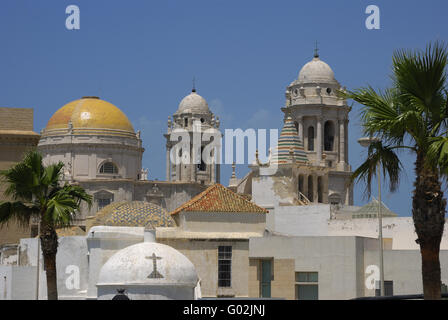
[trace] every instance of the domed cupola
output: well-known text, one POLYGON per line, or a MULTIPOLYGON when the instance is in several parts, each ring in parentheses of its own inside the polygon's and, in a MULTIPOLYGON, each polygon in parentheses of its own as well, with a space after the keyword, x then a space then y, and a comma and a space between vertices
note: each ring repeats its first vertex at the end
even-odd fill
POLYGON ((176 112, 176 114, 210 114, 210 112, 207 101, 201 96, 197 94, 196 89, 193 89, 191 93, 182 99, 176 112))
POLYGON ((319 58, 319 55, 315 54, 314 58, 303 66, 299 73, 298 82, 303 84, 308 83, 337 83, 335 78, 334 73, 330 66, 319 58))
POLYGON ((115 253, 103 266, 100 271, 97 284, 99 300, 111 300, 116 294, 117 290, 126 289, 131 300, 159 300, 163 299, 190 300, 194 299, 194 290, 197 285, 199 279, 195 267, 191 261, 184 255, 170 246, 158 243, 150 242, 143 242, 125 248, 115 253))
POLYGON ((48 136, 55 136, 63 134, 86 135, 119 136, 131 138, 135 138, 135 132, 131 123, 127 117, 119 108, 112 104, 97 97, 88 96, 71 102, 65 105, 55 112, 48 122, 46 127, 41 134, 45 137, 48 136))
POLYGON ((144 150, 142 143, 140 131, 135 132, 133 125, 123 111, 111 103, 94 96, 87 96, 68 103, 61 107, 54 113, 41 133, 41 138, 38 145, 38 151, 42 153, 46 164, 55 163, 61 161, 65 164, 64 171, 64 179, 68 181, 84 181, 118 179, 138 179, 141 172, 141 161, 144 150))

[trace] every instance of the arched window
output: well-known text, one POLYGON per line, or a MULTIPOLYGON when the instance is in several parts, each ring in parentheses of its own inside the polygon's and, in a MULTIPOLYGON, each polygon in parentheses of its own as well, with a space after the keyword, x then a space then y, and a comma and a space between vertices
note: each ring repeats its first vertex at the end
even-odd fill
POLYGON ((99 172, 102 174, 118 174, 118 170, 117 166, 114 163, 110 162, 105 162, 100 168, 99 172))
POLYGON ((330 195, 329 195, 328 199, 330 204, 333 205, 339 205, 341 202, 341 197, 339 193, 334 193, 330 195))
POLYGON ((324 150, 327 151, 333 151, 334 139, 334 127, 333 122, 329 121, 326 121, 324 127, 324 150))
POLYGON ((310 151, 314 151, 314 127, 312 126, 311 125, 308 129, 308 150, 310 151))

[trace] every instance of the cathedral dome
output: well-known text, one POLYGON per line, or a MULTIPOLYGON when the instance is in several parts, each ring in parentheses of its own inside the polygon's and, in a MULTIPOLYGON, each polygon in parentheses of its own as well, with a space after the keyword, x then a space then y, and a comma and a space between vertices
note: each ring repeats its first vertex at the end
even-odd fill
POLYGON ((70 131, 74 134, 82 134, 93 135, 97 134, 104 135, 117 135, 135 137, 134 129, 131 123, 125 114, 117 107, 110 103, 95 97, 84 97, 81 99, 73 101, 65 105, 53 114, 44 130, 43 135, 57 135, 64 134, 70 131))
POLYGON ((125 248, 117 252, 105 263, 101 269, 98 280, 98 288, 105 286, 145 286, 149 287, 156 286, 166 286, 179 287, 183 286, 193 288, 197 285, 198 279, 197 273, 193 264, 188 258, 178 251, 168 245, 152 242, 143 242, 125 248))
POLYGON ((299 73, 298 81, 301 83, 332 83, 336 82, 335 76, 333 71, 329 65, 323 61, 317 56, 315 56, 312 61, 305 64, 302 68, 299 73))
POLYGON ((190 113, 202 114, 206 114, 210 113, 210 111, 207 103, 205 99, 201 96, 196 93, 196 90, 192 89, 194 90, 180 102, 178 110, 176 112, 177 114, 190 113))
POLYGON ((93 226, 116 226, 139 227, 144 227, 147 229, 154 229, 157 227, 172 227, 176 225, 173 219, 165 209, 155 204, 143 201, 134 201, 130 202, 124 201, 115 202, 105 207, 98 212, 92 225, 93 226))

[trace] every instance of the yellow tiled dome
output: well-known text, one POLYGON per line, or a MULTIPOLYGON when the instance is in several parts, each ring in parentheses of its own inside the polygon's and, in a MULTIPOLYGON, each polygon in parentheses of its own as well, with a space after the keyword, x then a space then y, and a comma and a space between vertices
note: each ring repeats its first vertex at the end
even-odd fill
POLYGON ((73 101, 65 105, 53 114, 46 126, 43 135, 57 135, 72 130, 73 134, 105 134, 131 136, 135 137, 135 132, 131 123, 125 114, 118 108, 112 104, 96 97, 84 97, 81 99, 73 101))
POLYGON ((165 209, 155 204, 143 201, 130 201, 132 202, 123 201, 119 202, 115 202, 105 207, 96 214, 95 220, 92 226, 96 226, 100 225, 107 226, 116 226, 143 227, 153 229, 157 227, 171 227, 176 225, 173 219, 165 209))

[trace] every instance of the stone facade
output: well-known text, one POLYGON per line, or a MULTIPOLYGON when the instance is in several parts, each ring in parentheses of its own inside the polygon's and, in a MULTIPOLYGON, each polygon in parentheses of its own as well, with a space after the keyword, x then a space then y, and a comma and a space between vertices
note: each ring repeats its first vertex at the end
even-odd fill
MULTIPOLYGON (((8 169, 17 163, 21 161, 24 154, 31 149, 35 149, 39 140, 39 135, 33 131, 33 109, 28 108, 0 108, 0 170, 4 170, 8 169)), ((7 226, 0 227, 0 244, 11 243, 16 243, 22 238, 30 236, 31 232, 30 227, 21 227, 11 221, 7 226)), ((5 200, 4 191, 6 188, 6 184, 0 184, 0 201, 5 200)))

